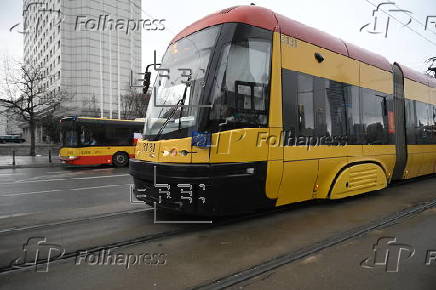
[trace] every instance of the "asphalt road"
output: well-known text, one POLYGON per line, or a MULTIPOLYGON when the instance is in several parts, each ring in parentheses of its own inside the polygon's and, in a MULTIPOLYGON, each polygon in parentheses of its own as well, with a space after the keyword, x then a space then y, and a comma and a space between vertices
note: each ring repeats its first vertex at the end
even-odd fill
MULTIPOLYGON (((293 205, 274 212, 222 220, 214 220, 214 224, 188 224, 156 222, 153 209, 143 204, 131 204, 129 196, 130 177, 127 169, 103 168, 79 169, 52 168, 48 169, 32 169, 0 170, 0 289, 191 289, 221 289, 227 287, 257 289, 351 289, 381 288, 386 289, 433 289, 436 281, 436 257, 433 265, 425 266, 426 252, 436 248, 436 191, 436 178, 429 177, 358 197, 337 201, 317 201, 293 205), (397 238, 393 246, 403 245, 404 249, 400 271, 394 273, 386 271, 386 265, 370 264, 366 268, 361 266, 361 261, 370 256, 377 241, 383 237, 397 238), (36 267, 33 263, 37 254, 40 262, 36 267), (412 248, 414 252, 413 258, 406 256, 412 248), (52 262, 43 261, 50 255, 52 262)), ((185 220, 189 218, 160 212, 157 221, 185 220)))

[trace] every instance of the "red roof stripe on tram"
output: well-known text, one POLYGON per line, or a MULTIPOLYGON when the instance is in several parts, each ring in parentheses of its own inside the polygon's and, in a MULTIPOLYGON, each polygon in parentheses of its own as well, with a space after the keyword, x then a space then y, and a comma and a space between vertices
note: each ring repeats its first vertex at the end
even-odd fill
POLYGON ((383 70, 391 72, 392 70, 392 64, 384 57, 378 54, 376 54, 370 51, 355 45, 354 44, 345 42, 348 49, 349 57, 353 59, 358 60, 362 62, 379 68, 383 70))
POLYGON ((405 78, 418 82, 430 87, 435 88, 436 88, 436 79, 430 77, 422 73, 416 71, 406 66, 400 64, 400 66, 403 72, 405 78))
POLYGON ((318 46, 332 51, 343 55, 348 56, 347 48, 342 40, 334 37, 329 34, 306 25, 282 15, 276 14, 278 20, 280 32, 284 34, 318 46))
POLYGON ((353 45, 346 43, 340 39, 332 36, 331 35, 276 13, 268 9, 256 6, 238 6, 231 7, 209 15, 195 22, 180 32, 172 41, 172 43, 197 31, 207 27, 228 22, 232 22, 245 23, 251 25, 260 27, 268 30, 275 31, 278 25, 281 33, 301 40, 312 44, 352 58, 387 71, 392 71, 391 64, 382 56, 375 54, 353 45))
MULTIPOLYGON (((392 71, 392 66, 386 58, 350 43, 345 42, 338 38, 334 37, 329 34, 303 24, 265 8, 257 6, 234 6, 209 15, 195 22, 187 27, 178 34, 175 37, 171 42, 172 43, 195 32, 207 27, 229 22, 245 23, 251 25, 274 31, 278 28, 280 32, 287 35, 326 49, 376 67, 386 71, 392 71)), ((405 77, 432 87, 436 87, 436 80, 402 66, 405 77)))
POLYGON ((272 11, 261 7, 253 6, 234 6, 209 15, 199 20, 188 26, 175 36, 171 43, 172 43, 195 32, 207 27, 229 22, 245 23, 251 25, 260 27, 269 30, 274 31, 277 25, 277 21, 272 11))

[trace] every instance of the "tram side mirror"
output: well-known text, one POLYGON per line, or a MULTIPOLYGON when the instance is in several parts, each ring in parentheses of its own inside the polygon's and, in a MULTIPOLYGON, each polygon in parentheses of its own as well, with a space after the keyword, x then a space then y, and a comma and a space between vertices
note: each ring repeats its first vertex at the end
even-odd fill
POLYGON ((324 57, 319 53, 315 53, 315 56, 314 54, 316 61, 317 59, 318 63, 322 63, 324 61, 324 57))
POLYGON ((150 86, 151 72, 146 71, 144 75, 143 86, 143 93, 144 95, 148 93, 147 92, 150 86))

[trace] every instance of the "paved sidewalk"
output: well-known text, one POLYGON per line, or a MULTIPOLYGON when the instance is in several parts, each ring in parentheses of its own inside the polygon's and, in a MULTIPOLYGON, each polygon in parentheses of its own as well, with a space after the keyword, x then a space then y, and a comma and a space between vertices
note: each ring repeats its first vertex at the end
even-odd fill
POLYGON ((55 167, 63 165, 60 161, 58 156, 53 156, 50 164, 48 156, 37 156, 33 157, 29 156, 15 156, 15 165, 13 165, 13 155, 0 155, 0 169, 17 168, 32 168, 55 167))

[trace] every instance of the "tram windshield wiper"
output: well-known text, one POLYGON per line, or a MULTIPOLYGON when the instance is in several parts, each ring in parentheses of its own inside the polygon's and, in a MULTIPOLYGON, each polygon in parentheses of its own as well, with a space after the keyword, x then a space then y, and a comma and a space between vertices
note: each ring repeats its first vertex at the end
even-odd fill
POLYGON ((180 112, 179 124, 178 126, 179 132, 181 129, 181 119, 183 111, 183 107, 186 99, 187 90, 190 85, 190 79, 189 77, 185 84, 185 87, 184 92, 182 96, 172 108, 171 110, 172 110, 168 117, 165 120, 156 135, 153 141, 157 141, 162 134, 167 125, 171 119, 175 114, 179 106, 181 107, 180 112))

